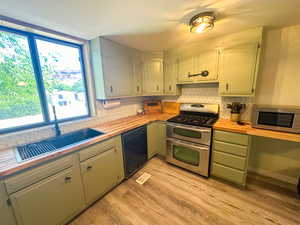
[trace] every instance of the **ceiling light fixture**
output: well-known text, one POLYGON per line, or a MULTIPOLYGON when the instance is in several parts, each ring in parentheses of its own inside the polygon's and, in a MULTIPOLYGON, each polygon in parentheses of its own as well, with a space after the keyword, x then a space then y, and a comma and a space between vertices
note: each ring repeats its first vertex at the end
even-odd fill
POLYGON ((195 33, 202 33, 206 32, 210 30, 214 27, 214 23, 216 19, 216 18, 213 12, 204 12, 199 14, 198 14, 191 18, 189 25, 190 25, 190 32, 195 33))

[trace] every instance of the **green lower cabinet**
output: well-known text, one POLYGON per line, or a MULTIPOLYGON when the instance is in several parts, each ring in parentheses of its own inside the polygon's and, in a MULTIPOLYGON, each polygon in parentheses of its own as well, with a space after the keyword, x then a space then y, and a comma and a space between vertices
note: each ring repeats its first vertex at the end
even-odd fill
POLYGON ((165 143, 166 135, 166 127, 165 123, 158 121, 160 122, 153 122, 147 125, 147 134, 148 154, 148 159, 152 158, 154 155, 158 154, 164 156, 166 155, 166 141, 165 143))
POLYGON ((122 151, 121 140, 118 136, 118 144, 109 149, 106 150, 98 155, 87 160, 81 163, 81 170, 84 188, 85 194, 86 204, 89 204, 93 202, 103 195, 108 191, 119 183, 124 179, 124 172, 122 151))
POLYGON ((47 178, 37 183, 10 195, 10 199, 17 219, 18 225, 57 225, 64 224, 69 219, 84 208, 84 198, 79 168, 77 167, 71 167, 47 178))
POLYGON ((246 186, 246 180, 248 163, 249 153, 249 148, 251 141, 248 135, 230 132, 216 130, 214 133, 213 145, 212 150, 212 155, 211 174, 212 176, 221 178, 228 181, 242 186, 246 186))
POLYGON ((12 209, 10 205, 7 200, 8 200, 8 197, 5 191, 4 184, 0 182, 0 225, 16 225, 15 217, 14 217, 12 209))

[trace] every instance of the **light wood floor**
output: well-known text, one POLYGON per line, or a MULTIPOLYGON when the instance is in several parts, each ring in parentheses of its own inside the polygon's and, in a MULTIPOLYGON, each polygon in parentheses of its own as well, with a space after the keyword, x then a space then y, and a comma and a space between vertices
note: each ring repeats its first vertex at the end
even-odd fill
POLYGON ((177 225, 194 224, 200 225, 204 224, 217 225, 290 225, 300 224, 300 200, 294 196, 289 195, 283 192, 279 193, 266 186, 262 187, 254 183, 249 183, 246 190, 240 189, 213 179, 207 179, 184 170, 168 164, 158 158, 154 158, 146 164, 146 166, 131 178, 121 184, 87 210, 73 221, 70 225, 170 225, 177 225), (150 173, 152 176, 144 185, 136 184, 135 179, 144 172, 150 173))

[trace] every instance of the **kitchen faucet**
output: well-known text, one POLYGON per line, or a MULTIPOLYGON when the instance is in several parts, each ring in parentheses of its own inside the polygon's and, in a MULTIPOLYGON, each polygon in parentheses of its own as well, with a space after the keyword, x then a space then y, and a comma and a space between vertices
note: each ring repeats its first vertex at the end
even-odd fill
POLYGON ((56 109, 54 105, 52 105, 53 112, 54 116, 54 126, 56 137, 61 135, 61 132, 57 118, 56 111, 56 109))

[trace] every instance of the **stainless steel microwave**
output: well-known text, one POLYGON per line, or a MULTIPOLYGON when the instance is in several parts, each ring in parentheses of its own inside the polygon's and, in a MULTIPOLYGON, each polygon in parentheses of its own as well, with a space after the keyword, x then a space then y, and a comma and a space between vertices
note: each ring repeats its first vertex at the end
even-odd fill
POLYGON ((280 131, 295 133, 300 133, 300 106, 281 106, 259 105, 254 105, 252 115, 252 127, 280 131))

